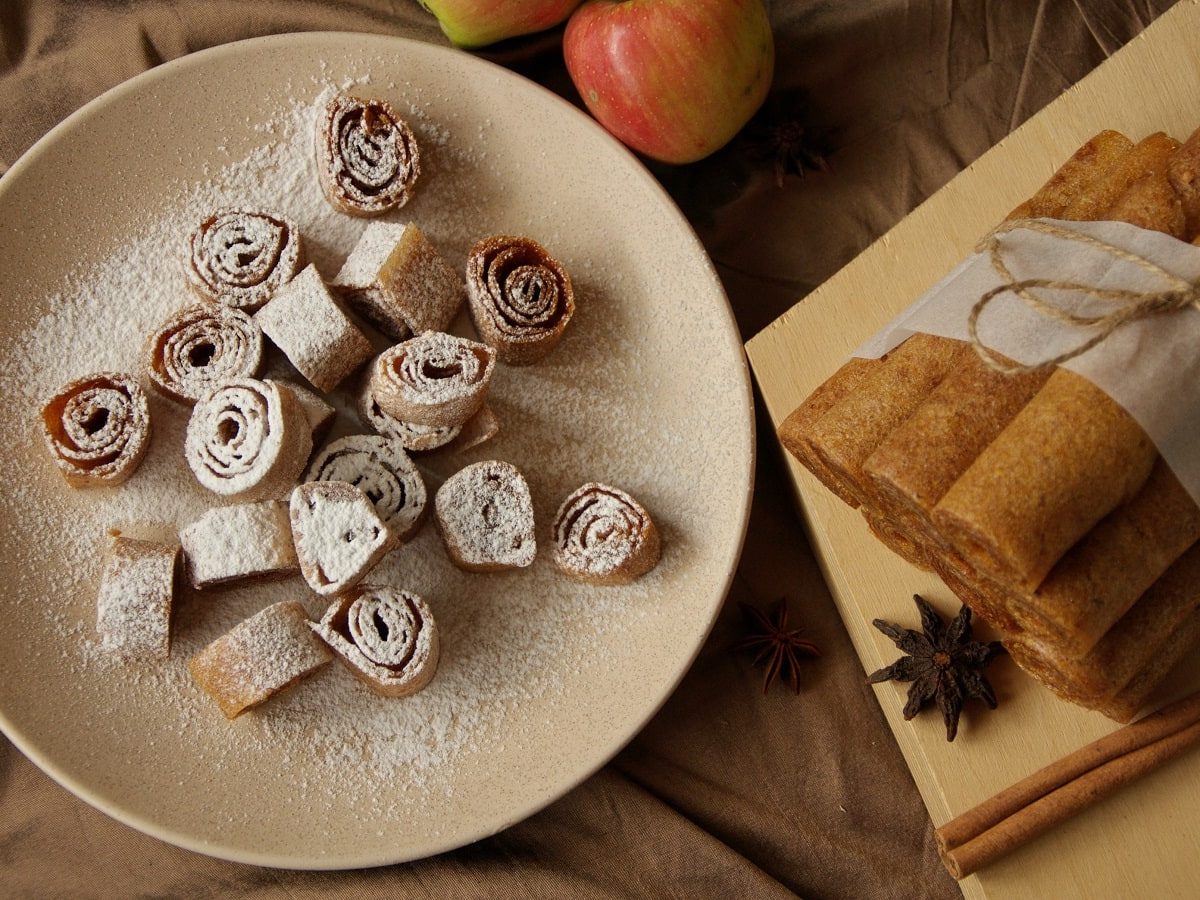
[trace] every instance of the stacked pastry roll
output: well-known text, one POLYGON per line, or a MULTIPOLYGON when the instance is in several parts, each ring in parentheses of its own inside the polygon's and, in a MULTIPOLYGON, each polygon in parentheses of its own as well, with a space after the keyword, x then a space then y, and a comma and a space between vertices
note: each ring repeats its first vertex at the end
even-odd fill
MULTIPOLYGON (((994 369, 966 342, 918 333, 880 359, 852 358, 793 411, 779 429, 783 445, 836 495, 862 512, 872 532, 907 561, 936 572, 963 601, 999 631, 1017 663, 1066 699, 1126 722, 1145 706, 1171 668, 1200 644, 1200 510, 1131 415, 1091 382, 1065 369, 1051 367, 1007 375, 994 369)), ((1137 142, 1107 130, 1085 143, 1035 195, 1012 212, 1009 217, 1122 222, 1200 244, 1200 129, 1183 144, 1159 132, 1137 142)))

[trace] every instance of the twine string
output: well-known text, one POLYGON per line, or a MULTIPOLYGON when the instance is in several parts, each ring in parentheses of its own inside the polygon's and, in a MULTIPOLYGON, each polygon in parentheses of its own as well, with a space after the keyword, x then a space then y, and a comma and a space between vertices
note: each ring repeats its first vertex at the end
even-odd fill
POLYGON ((1001 280, 1001 284, 983 294, 973 306, 968 319, 969 334, 973 347, 988 367, 1004 374, 1017 375, 1055 366, 1081 355, 1106 340, 1116 331, 1128 323, 1193 306, 1200 310, 1200 282, 1191 282, 1165 269, 1146 258, 1097 238, 1045 220, 1017 219, 1001 224, 979 243, 977 252, 988 254, 993 268, 1001 280), (1116 260, 1132 264, 1170 284, 1166 290, 1148 291, 1102 288, 1077 282, 1051 279, 1015 279, 1003 255, 1001 236, 1017 229, 1035 232, 1073 242, 1107 254, 1116 260), (996 298, 1011 293, 1036 312, 1052 320, 1076 327, 1094 329, 1094 333, 1074 347, 1051 358, 1029 364, 1014 362, 987 345, 979 336, 978 323, 984 309, 996 298), (1098 315, 1081 315, 1069 312, 1037 295, 1037 290, 1051 290, 1077 294, 1118 305, 1110 312, 1098 315))

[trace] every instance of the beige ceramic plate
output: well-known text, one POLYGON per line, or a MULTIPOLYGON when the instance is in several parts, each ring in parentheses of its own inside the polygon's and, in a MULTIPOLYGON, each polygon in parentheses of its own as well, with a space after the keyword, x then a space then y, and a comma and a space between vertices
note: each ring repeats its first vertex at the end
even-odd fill
POLYGON ((380 864, 433 854, 500 830, 546 805, 602 765, 647 721, 682 677, 711 626, 732 574, 746 525, 752 477, 752 407, 740 342, 718 279, 684 218, 643 168, 590 120, 544 89, 463 53, 380 36, 319 34, 260 39, 203 52, 145 74, 103 96, 54 130, 0 180, 0 387, 5 393, 0 426, 11 441, 4 474, 2 560, 8 584, 0 596, 0 726, 25 753, 72 792, 126 823, 181 846, 226 858, 274 866, 332 868, 380 864), (505 429, 495 441, 463 458, 427 462, 430 488, 464 461, 498 456, 522 466, 532 484, 541 550, 531 571, 472 577, 450 567, 432 527, 390 558, 381 575, 426 595, 443 632, 443 659, 434 684, 409 701, 378 700, 334 664, 256 712, 228 724, 186 676, 186 655, 268 602, 298 596, 315 615, 323 605, 297 582, 180 599, 172 660, 163 668, 115 665, 98 651, 92 631, 99 545, 105 524, 150 512, 184 524, 214 501, 189 478, 179 453, 185 413, 154 399, 155 437, 146 463, 123 488, 73 493, 55 474, 32 427, 38 397, 66 379, 102 367, 137 368, 140 342, 157 321, 188 300, 178 261, 179 242, 205 205, 220 201, 274 206, 299 218, 312 258, 330 276, 362 227, 313 201, 311 173, 295 163, 314 100, 327 85, 355 83, 409 114, 427 155, 416 199, 393 219, 417 221, 459 267, 473 239, 509 230, 539 237, 575 273, 580 298, 577 318, 551 359, 530 369, 500 371, 493 396, 505 429), (592 478, 616 483, 640 498, 663 527, 666 553, 658 569, 630 588, 591 588, 559 576, 548 558, 548 524, 562 496, 592 478))

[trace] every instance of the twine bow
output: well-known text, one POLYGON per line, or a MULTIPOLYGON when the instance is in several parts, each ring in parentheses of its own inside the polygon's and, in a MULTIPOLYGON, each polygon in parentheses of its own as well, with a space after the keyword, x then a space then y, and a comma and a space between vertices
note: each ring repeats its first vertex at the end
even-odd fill
POLYGON ((1003 282, 981 296, 972 309, 967 323, 973 348, 991 369, 1009 375, 1021 374, 1058 365, 1082 354, 1101 343, 1126 324, 1160 314, 1178 311, 1192 305, 1200 310, 1200 282, 1191 282, 1164 269, 1146 258, 1089 235, 1044 220, 1016 219, 1002 224, 980 242, 976 252, 989 253, 991 264, 1003 282), (1116 260, 1131 263, 1166 281, 1171 287, 1160 291, 1145 291, 1101 288, 1077 282, 1048 279, 1015 279, 1003 258, 1000 238, 1005 234, 1018 229, 1036 232, 1078 243, 1108 254, 1116 260), (984 309, 994 298, 1011 292, 1036 312, 1056 321, 1082 328, 1095 328, 1095 333, 1075 347, 1051 358, 1030 365, 1013 362, 985 344, 978 334, 978 321, 984 309), (1119 304, 1113 311, 1102 315, 1080 315, 1068 312, 1032 293, 1038 289, 1065 291, 1119 304))

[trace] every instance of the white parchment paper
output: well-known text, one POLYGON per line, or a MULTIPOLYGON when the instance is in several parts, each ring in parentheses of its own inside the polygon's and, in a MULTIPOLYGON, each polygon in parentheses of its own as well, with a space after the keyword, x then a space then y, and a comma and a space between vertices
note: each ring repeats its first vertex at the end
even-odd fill
MULTIPOLYGON (((1189 307, 1126 324, 1097 346, 1061 365, 1092 381, 1128 411, 1143 428, 1194 500, 1200 505, 1200 309, 1189 307)), ((1175 285, 1137 265, 1067 239, 1016 229, 1001 236, 1004 259, 1015 279, 1044 279, 1147 292, 1167 291, 1175 285)), ((854 353, 855 357, 876 358, 893 349, 914 333, 924 333, 969 341, 968 320, 972 308, 982 295, 1003 283, 986 254, 975 253, 854 353)), ((1090 329, 1068 326, 1038 313, 1012 294, 1001 294, 989 304, 979 320, 979 336, 987 346, 1028 365, 1055 357, 1092 337, 1090 329)), ((1133 253, 1192 283, 1200 281, 1200 247, 1123 223, 1056 222, 1063 227, 1095 237, 1133 253)), ((1040 289, 1037 295, 1066 311, 1090 315, 1112 311, 1114 305, 1070 292, 1040 289)))

